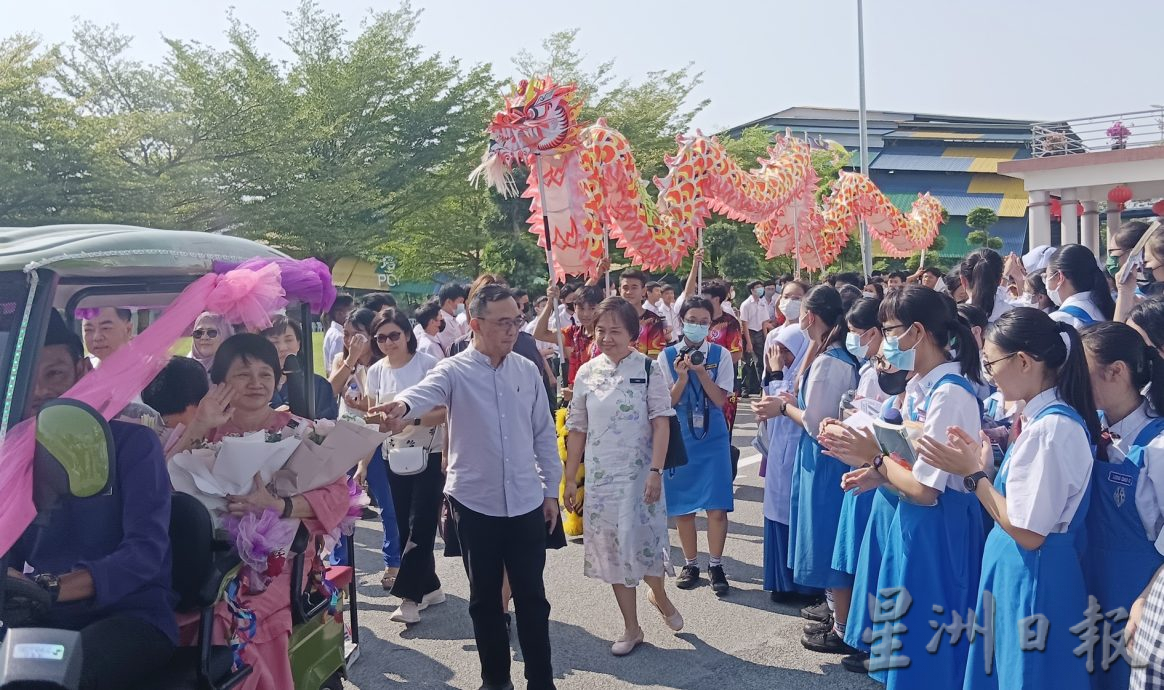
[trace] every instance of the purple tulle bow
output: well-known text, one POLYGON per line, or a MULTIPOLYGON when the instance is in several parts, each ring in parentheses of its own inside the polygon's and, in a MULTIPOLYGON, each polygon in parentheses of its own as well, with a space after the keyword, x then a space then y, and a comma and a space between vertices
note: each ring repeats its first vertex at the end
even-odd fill
POLYGON ((299 524, 298 520, 283 520, 274 510, 266 510, 259 514, 248 513, 240 517, 228 516, 224 517, 224 527, 231 536, 242 561, 257 573, 266 573, 268 562, 268 557, 275 552, 289 549, 294 539, 299 524))
POLYGON ((313 312, 318 314, 326 312, 334 303, 337 294, 330 271, 326 264, 314 258, 308 258, 304 260, 255 258, 237 264, 232 262, 214 261, 213 272, 221 274, 236 268, 246 268, 257 269, 269 264, 275 264, 280 267, 283 288, 288 299, 297 300, 308 304, 313 312))

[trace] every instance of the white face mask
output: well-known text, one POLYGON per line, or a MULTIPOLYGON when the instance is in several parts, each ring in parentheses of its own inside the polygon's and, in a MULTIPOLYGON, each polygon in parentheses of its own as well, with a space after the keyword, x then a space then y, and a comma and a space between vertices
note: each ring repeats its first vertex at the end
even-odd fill
POLYGON ((784 314, 786 321, 790 322, 798 320, 800 313, 800 299, 781 298, 779 305, 780 311, 784 314))
POLYGON ((1058 287, 1052 288, 1048 287, 1047 292, 1049 298, 1056 307, 1061 306, 1062 300, 1059 291, 1063 281, 1062 274, 1057 274, 1060 278, 1060 282, 1058 287))

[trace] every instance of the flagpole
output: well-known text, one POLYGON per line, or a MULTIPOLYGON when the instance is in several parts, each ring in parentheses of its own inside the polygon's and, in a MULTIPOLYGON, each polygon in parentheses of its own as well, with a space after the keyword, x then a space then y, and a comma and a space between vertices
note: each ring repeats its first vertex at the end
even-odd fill
MULTIPOLYGON (((859 57, 859 135, 860 165, 862 174, 868 175, 868 129, 866 103, 864 43, 863 20, 863 0, 857 0, 858 51, 859 57)), ((863 272, 867 280, 872 275, 872 246, 870 234, 866 223, 863 219, 860 224, 860 234, 863 272)))
MULTIPOLYGON (((555 276, 553 252, 548 214, 548 201, 545 193, 542 169, 542 160, 540 154, 535 154, 535 168, 541 205, 544 240, 549 279, 551 283, 555 283, 555 276)), ((559 390, 566 386, 566 379, 565 370, 566 364, 564 345, 561 324, 555 330, 561 365, 558 370, 559 390)), ((558 300, 555 295, 550 306, 553 310, 551 314, 557 314, 558 300)))

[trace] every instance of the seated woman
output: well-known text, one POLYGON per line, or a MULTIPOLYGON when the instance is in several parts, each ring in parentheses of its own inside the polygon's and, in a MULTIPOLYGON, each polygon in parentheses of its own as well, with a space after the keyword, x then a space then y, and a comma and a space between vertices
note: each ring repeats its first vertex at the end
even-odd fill
POLYGON ((191 351, 188 357, 195 360, 207 371, 210 367, 219 346, 229 337, 234 334, 234 327, 221 315, 210 312, 204 312, 196 319, 192 333, 191 351))
MULTIPOLYGON (((287 427, 293 417, 289 412, 273 410, 269 403, 281 382, 281 357, 266 337, 252 334, 238 334, 227 339, 218 350, 209 372, 212 384, 227 384, 232 392, 230 404, 219 417, 217 425, 207 433, 205 441, 215 442, 227 436, 262 431, 280 431, 287 427)), ((251 590, 247 577, 241 577, 237 604, 255 613, 257 624, 253 636, 242 634, 241 658, 255 669, 240 687, 244 690, 263 688, 289 688, 294 686, 288 655, 288 647, 292 624, 290 605, 291 568, 287 567, 273 577, 263 591, 251 590)), ((274 510, 283 518, 302 521, 314 537, 334 533, 349 509, 349 496, 345 476, 331 484, 287 498, 278 497, 264 486, 258 485, 247 495, 228 497, 228 511, 235 516, 274 510)), ((215 612, 215 634, 219 643, 235 635, 235 619, 225 601, 220 601, 215 612)))
MULTIPOLYGON (((289 355, 299 355, 303 341, 303 333, 301 325, 296 321, 281 315, 273 319, 272 326, 260 333, 277 348, 280 372, 287 375, 286 362, 289 355)), ((306 395, 314 395, 315 409, 314 418, 335 420, 338 416, 338 396, 333 393, 331 382, 319 375, 311 371, 305 383, 306 395)), ((284 381, 282 386, 278 387, 270 400, 272 407, 288 406, 293 412, 302 414, 306 411, 296 409, 297 405, 288 381, 284 381)))

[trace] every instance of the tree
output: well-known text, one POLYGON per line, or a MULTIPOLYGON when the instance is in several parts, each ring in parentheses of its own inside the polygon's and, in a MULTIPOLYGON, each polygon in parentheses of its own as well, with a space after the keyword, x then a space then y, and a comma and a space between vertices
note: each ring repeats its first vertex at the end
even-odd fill
POLYGON ((984 207, 978 207, 973 209, 966 216, 966 225, 974 230, 967 234, 967 242, 973 246, 980 246, 998 249, 1002 247, 1002 242, 1000 238, 990 236, 988 232, 990 227, 998 222, 998 217, 991 209, 984 207))

